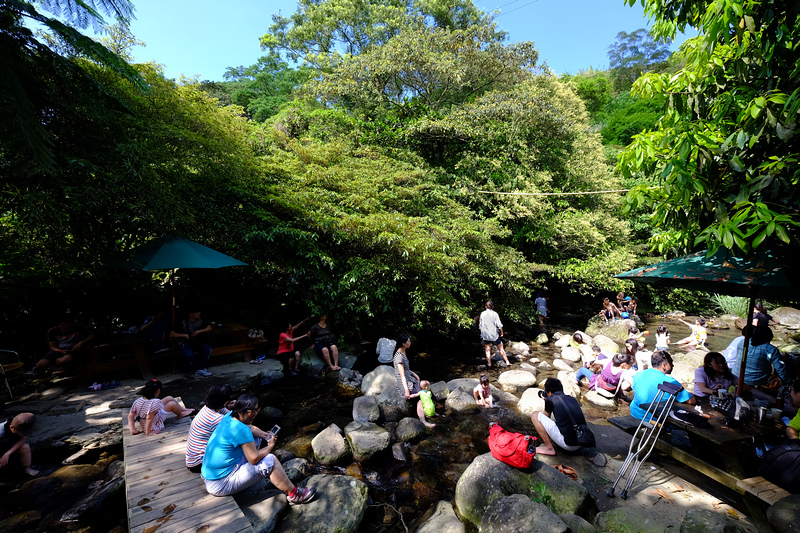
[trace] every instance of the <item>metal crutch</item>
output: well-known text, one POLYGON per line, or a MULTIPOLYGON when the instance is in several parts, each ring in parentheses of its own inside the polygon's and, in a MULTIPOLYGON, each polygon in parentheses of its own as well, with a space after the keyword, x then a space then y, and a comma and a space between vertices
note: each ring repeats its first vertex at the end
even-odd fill
POLYGON ((629 447, 629 452, 614 483, 607 493, 608 497, 614 497, 615 488, 625 473, 628 472, 626 485, 620 495, 622 499, 627 499, 627 493, 637 475, 642 463, 648 458, 655 446, 661 431, 675 401, 677 394, 683 390, 682 386, 671 383, 665 382, 658 385, 658 392, 655 398, 649 405, 639 425, 633 435, 629 447))

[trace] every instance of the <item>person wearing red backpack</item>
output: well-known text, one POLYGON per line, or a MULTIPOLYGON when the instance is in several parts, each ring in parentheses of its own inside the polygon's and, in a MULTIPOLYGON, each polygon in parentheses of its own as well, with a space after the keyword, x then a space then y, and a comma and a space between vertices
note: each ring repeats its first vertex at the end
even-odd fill
POLYGON ((543 443, 536 448, 536 453, 544 455, 557 455, 553 443, 568 451, 575 451, 581 448, 577 441, 575 425, 586 424, 585 418, 578 402, 575 398, 564 394, 562 384, 558 379, 548 378, 544 385, 544 391, 540 391, 540 395, 545 399, 544 412, 534 411, 531 416, 531 420, 543 443), (555 421, 550 417, 554 415, 555 421))

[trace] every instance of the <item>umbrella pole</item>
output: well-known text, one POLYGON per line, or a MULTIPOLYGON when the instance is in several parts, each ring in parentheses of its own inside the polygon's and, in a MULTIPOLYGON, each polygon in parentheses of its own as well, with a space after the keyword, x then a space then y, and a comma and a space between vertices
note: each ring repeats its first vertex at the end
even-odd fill
POLYGON ((176 317, 176 299, 174 278, 175 274, 175 269, 172 269, 170 275, 170 283, 172 291, 172 331, 175 331, 176 317))
POLYGON ((744 338, 742 351, 742 355, 740 363, 739 374, 737 388, 737 394, 741 396, 744 384, 744 376, 746 365, 746 360, 750 341, 754 327, 747 327, 752 325, 753 317, 753 311, 755 306, 756 294, 756 287, 751 287, 751 291, 747 316, 747 320, 744 330, 744 338))

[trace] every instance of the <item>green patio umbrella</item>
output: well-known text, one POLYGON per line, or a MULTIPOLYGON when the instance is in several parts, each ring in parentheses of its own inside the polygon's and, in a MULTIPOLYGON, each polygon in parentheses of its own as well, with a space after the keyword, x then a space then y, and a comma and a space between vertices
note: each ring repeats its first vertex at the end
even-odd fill
MULTIPOLYGON (((747 325, 752 323, 754 306, 757 298, 764 298, 785 300, 800 297, 800 287, 791 282, 794 277, 772 251, 767 251, 748 257, 734 256, 729 250, 722 248, 708 258, 705 250, 667 261, 639 268, 616 275, 615 277, 649 285, 677 288, 749 298, 747 325)), ((750 338, 748 328, 745 332, 741 365, 739 372, 739 391, 743 385, 745 363, 750 338)))
POLYGON ((182 268, 209 268, 213 269, 234 266, 245 266, 245 263, 193 241, 174 235, 166 235, 131 250, 125 254, 125 259, 115 264, 115 268, 127 268, 148 271, 169 270, 172 289, 172 322, 174 326, 176 304, 174 278, 175 270, 182 268))

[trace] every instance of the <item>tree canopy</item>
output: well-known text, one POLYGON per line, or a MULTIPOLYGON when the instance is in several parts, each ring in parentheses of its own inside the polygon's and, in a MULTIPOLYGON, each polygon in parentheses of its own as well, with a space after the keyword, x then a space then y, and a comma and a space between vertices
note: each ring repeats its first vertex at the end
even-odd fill
POLYGON ((701 31, 699 36, 685 42, 680 51, 687 65, 674 75, 650 73, 636 81, 633 93, 665 103, 666 111, 656 130, 637 136, 621 157, 618 169, 628 177, 636 174, 652 176, 652 186, 642 184, 628 195, 629 206, 651 205, 654 224, 663 229, 656 242, 660 251, 676 245, 685 249, 704 242, 712 252, 721 246, 749 252, 777 242, 797 244, 800 156, 796 126, 800 103, 800 7, 796 3, 770 1, 755 3, 743 0, 710 1, 698 0, 664 3, 653 0, 641 0, 647 14, 654 18, 653 32, 657 38, 669 38, 691 26, 701 31))

